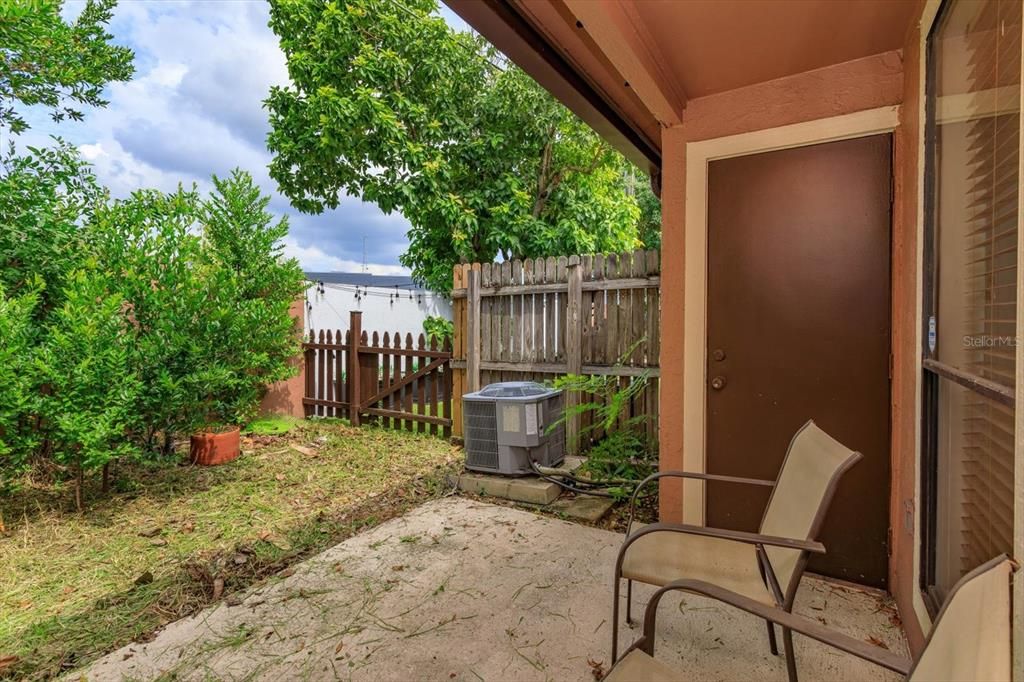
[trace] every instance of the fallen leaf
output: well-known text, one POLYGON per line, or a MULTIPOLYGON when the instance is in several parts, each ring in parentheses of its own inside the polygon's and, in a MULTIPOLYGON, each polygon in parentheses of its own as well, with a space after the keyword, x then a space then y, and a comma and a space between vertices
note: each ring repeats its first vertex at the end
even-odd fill
POLYGON ((10 667, 16 664, 20 661, 20 657, 13 655, 7 656, 0 656, 0 670, 10 667))
POLYGON ((141 537, 148 538, 152 538, 158 535, 163 531, 162 527, 154 527, 149 529, 143 530, 137 534, 141 537))
POLYGON ((158 538, 151 541, 151 545, 158 547, 167 546, 168 542, 165 538, 158 538))
POLYGON ((867 639, 868 642, 874 645, 888 650, 889 646, 883 641, 877 637, 873 635, 869 635, 867 639))
POLYGON ((292 444, 290 448, 300 453, 307 456, 316 457, 318 453, 317 453, 310 448, 304 446, 292 444))
POLYGON ((141 574, 135 579, 134 584, 138 586, 144 585, 152 583, 154 578, 152 573, 150 571, 146 571, 141 574))
POLYGON ((213 584, 213 591, 212 600, 218 600, 222 596, 224 589, 224 579, 219 577, 214 579, 213 584))
POLYGON ((248 556, 240 552, 233 555, 233 562, 237 565, 241 565, 245 564, 248 560, 248 556))
POLYGON ((279 572, 278 575, 283 578, 289 577, 295 573, 295 569, 290 567, 279 572))
POLYGON ((275 475, 275 479, 280 482, 284 481, 286 477, 283 473, 279 473, 275 475))
POLYGON ((340 653, 343 648, 344 644, 342 639, 342 641, 339 641, 335 648, 335 654, 336 654, 340 653))
POLYGON ((181 532, 186 533, 190 533, 194 531, 195 527, 194 523, 191 520, 184 523, 181 528, 181 532))
POLYGON ((71 593, 75 591, 76 588, 72 586, 68 585, 63 588, 62 592, 66 595, 71 593))
POLYGON ((405 565, 395 565, 391 567, 391 570, 396 571, 401 571, 405 569, 405 565))
POLYGON ((596 661, 588 657, 587 662, 591 669, 591 673, 595 680, 602 680, 605 675, 604 667, 602 661, 596 661))
POLYGON ((271 531, 267 530, 264 530, 259 533, 258 537, 259 539, 264 541, 268 540, 271 536, 272 535, 271 531))

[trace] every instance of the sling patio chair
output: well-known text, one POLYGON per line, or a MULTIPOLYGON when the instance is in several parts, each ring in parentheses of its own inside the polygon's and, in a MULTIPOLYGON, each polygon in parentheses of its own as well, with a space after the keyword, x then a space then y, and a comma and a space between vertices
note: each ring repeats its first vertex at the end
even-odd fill
POLYGON ((932 627, 919 657, 912 661, 881 647, 832 630, 818 623, 702 581, 694 580, 678 580, 660 589, 653 595, 646 609, 642 636, 605 677, 605 682, 677 682, 682 679, 679 673, 653 658, 657 606, 667 592, 677 590, 713 598, 830 646, 897 673, 912 682, 940 681, 1005 682, 1011 679, 1011 575, 1018 567, 1004 555, 989 561, 961 578, 951 590, 932 627))
MULTIPOLYGON (((825 547, 816 539, 841 476, 860 459, 861 454, 845 447, 809 420, 793 435, 776 481, 677 471, 658 472, 644 479, 633 492, 625 540, 618 554, 614 575, 612 624, 612 662, 618 659, 619 592, 621 579, 627 579, 627 622, 631 623, 632 581, 638 581, 660 587, 680 579, 700 580, 766 605, 790 611, 807 562, 812 553, 825 554, 825 547), (754 533, 674 523, 655 523, 632 529, 636 499, 644 485, 664 477, 688 478, 772 487, 758 534, 754 533)), ((797 678, 791 632, 784 626, 782 632, 788 670, 791 679, 797 678)), ((769 644, 772 655, 778 655, 774 626, 767 622, 769 644)))

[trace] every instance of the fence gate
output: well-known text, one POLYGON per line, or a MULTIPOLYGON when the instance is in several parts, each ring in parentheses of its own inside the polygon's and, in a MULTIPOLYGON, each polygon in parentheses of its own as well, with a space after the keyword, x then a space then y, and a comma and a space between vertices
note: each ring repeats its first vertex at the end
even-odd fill
POLYGON ((306 416, 347 417, 354 426, 371 421, 391 429, 452 436, 452 397, 451 346, 448 340, 441 347, 433 337, 428 342, 423 333, 414 341, 412 335, 369 333, 361 329, 361 313, 353 310, 350 314, 350 328, 344 334, 339 330, 320 330, 317 340, 311 331, 310 341, 303 344, 306 378, 304 403, 306 416))

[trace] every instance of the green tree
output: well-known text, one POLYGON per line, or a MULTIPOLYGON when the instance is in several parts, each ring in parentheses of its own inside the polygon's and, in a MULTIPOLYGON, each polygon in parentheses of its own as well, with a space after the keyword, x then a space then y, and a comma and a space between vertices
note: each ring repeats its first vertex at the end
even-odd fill
POLYGON ((637 173, 629 176, 629 181, 640 209, 640 217, 638 223, 638 238, 645 249, 661 249, 661 201, 654 193, 650 185, 649 178, 643 174, 637 173))
POLYGON ((32 312, 35 306, 35 297, 31 294, 25 294, 19 297, 7 297, 0 285, 0 492, 4 492, 23 469, 28 455, 34 447, 37 437, 35 415, 37 411, 40 397, 35 384, 31 365, 33 353, 32 312))
POLYGON ((105 191, 99 186, 88 165, 70 145, 60 142, 51 148, 31 148, 23 155, 8 154, 0 159, 0 246, 0 286, 12 297, 31 292, 37 294, 33 314, 37 322, 42 321, 50 310, 60 305, 65 278, 83 265, 86 250, 81 225, 89 219, 94 207, 105 198, 105 191))
POLYGON ((109 202, 97 208, 87 228, 90 248, 98 262, 108 265, 112 289, 122 297, 128 307, 133 327, 142 388, 139 393, 136 406, 142 423, 141 437, 148 451, 160 444, 169 453, 174 434, 188 432, 201 424, 203 417, 197 414, 196 397, 208 383, 221 380, 217 365, 202 358, 208 337, 216 333, 220 321, 207 314, 208 292, 199 267, 202 263, 201 238, 192 232, 198 216, 199 198, 197 192, 180 189, 168 194, 152 190, 139 190, 126 199, 109 202))
POLYGON ((48 388, 41 415, 50 426, 49 432, 54 442, 54 459, 75 471, 76 506, 81 509, 84 472, 105 468, 111 460, 134 453, 131 434, 139 421, 135 403, 140 390, 136 356, 133 351, 134 337, 128 315, 129 308, 123 298, 112 289, 101 271, 94 269, 75 272, 68 283, 63 304, 55 311, 36 362, 40 379, 48 388))
POLYGON ((29 127, 18 106, 40 105, 48 109, 54 121, 82 118, 81 105, 103 106, 107 103, 102 97, 103 88, 110 81, 128 81, 134 73, 132 50, 109 43, 112 37, 106 30, 117 0, 88 0, 75 22, 65 22, 61 15, 63 0, 3 0, 0 4, 0 129, 7 128, 16 135, 29 127))
POLYGON ((267 101, 272 128, 267 144, 274 154, 269 172, 297 209, 313 213, 336 207, 345 193, 376 203, 384 212, 399 211, 410 221, 409 247, 401 259, 419 280, 438 291, 450 290, 452 265, 461 260, 489 261, 498 255, 507 258, 631 249, 636 245, 639 207, 624 185, 624 159, 518 68, 505 62, 481 37, 451 30, 436 14, 435 0, 416 0, 401 4, 386 0, 272 0, 271 23, 287 59, 291 85, 273 88, 267 101))
POLYGON ((262 196, 249 174, 237 170, 227 179, 214 178, 215 190, 204 199, 193 189, 166 194, 152 190, 135 192, 129 199, 110 202, 97 209, 86 233, 100 263, 111 264, 112 287, 123 296, 134 329, 141 387, 137 401, 142 426, 140 436, 146 449, 169 453, 175 436, 213 425, 239 424, 251 416, 267 384, 290 376, 295 370, 291 363, 298 351, 299 334, 288 311, 303 289, 303 274, 296 261, 282 257, 281 239, 288 233, 286 220, 275 221, 266 209, 270 197, 262 196))
POLYGON ((288 232, 287 219, 276 219, 266 210, 271 197, 262 195, 249 173, 235 169, 227 179, 213 178, 215 189, 199 208, 206 264, 204 269, 205 289, 210 292, 206 313, 220 321, 217 333, 208 337, 204 358, 216 358, 216 364, 224 373, 224 379, 204 396, 206 414, 219 423, 238 424, 251 418, 267 385, 294 375, 298 371, 292 361, 300 351, 300 338, 289 310, 304 290, 304 275, 297 260, 284 258, 282 241, 288 232))

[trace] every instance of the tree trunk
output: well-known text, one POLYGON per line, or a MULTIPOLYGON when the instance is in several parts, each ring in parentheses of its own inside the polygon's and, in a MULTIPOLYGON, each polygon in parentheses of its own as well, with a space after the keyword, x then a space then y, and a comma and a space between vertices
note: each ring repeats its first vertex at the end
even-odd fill
POLYGON ((164 441, 162 448, 162 454, 165 456, 170 456, 172 453, 174 444, 173 439, 173 435, 170 431, 165 431, 163 435, 164 441))
POLYGON ((76 483, 75 490, 75 496, 76 508, 79 513, 82 511, 82 495, 84 480, 84 472, 80 463, 77 467, 76 483))
POLYGON ((102 470, 102 485, 101 489, 103 494, 109 493, 110 487, 110 466, 111 462, 109 461, 104 464, 102 470))

